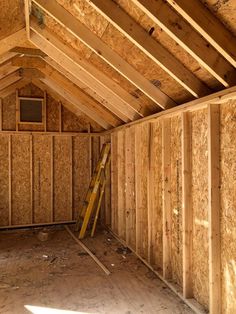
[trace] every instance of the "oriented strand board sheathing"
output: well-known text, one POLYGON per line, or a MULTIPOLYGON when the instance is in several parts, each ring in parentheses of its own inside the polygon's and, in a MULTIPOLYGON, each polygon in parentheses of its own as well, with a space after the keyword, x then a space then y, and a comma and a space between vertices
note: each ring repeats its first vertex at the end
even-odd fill
POLYGON ((25 26, 25 21, 24 14, 21 13, 24 12, 24 1, 20 0, 8 1, 10 0, 1 0, 0 21, 1 21, 0 34, 0 39, 1 39, 19 30, 25 26))
POLYGON ((171 238, 172 236, 171 245, 171 261, 172 275, 173 279, 182 287, 182 176, 181 178, 182 169, 181 148, 182 150, 181 141, 181 132, 182 134, 181 125, 181 119, 180 115, 175 117, 171 118, 171 199, 172 221, 172 225, 171 238))
POLYGON ((163 247, 162 240, 163 242, 162 235, 163 230, 162 221, 162 158, 162 125, 160 120, 156 122, 151 124, 150 152, 150 182, 149 186, 150 190, 150 201, 149 218, 150 222, 149 226, 150 238, 150 264, 158 271, 162 270, 163 247))
POLYGON ((193 254, 192 258, 193 262, 193 293, 196 300, 207 308, 209 300, 209 290, 208 286, 209 278, 208 261, 209 263, 208 252, 209 247, 208 242, 208 157, 207 134, 208 129, 207 122, 207 109, 197 111, 192 113, 192 196, 193 218, 193 254))
POLYGON ((125 196, 126 190, 125 169, 125 130, 122 130, 118 132, 117 137, 117 160, 118 182, 118 201, 117 205, 118 209, 118 235, 121 239, 125 240, 126 238, 126 219, 125 196))
POLYGON ((43 91, 33 84, 31 83, 29 84, 28 84, 19 90, 19 97, 30 97, 43 98, 44 94, 43 96, 43 91))
POLYGON ((9 211, 8 213, 9 205, 9 145, 9 136, 7 135, 0 135, 0 226, 8 225, 9 221, 9 211))
POLYGON ((58 102, 54 100, 51 96, 47 94, 46 101, 46 130, 50 132, 58 132, 59 130, 59 106, 58 102))
POLYGON ((73 210, 75 220, 78 216, 78 214, 81 209, 83 205, 89 185, 90 182, 89 177, 89 136, 74 136, 73 139, 73 210))
POLYGON ((71 196, 72 182, 71 178, 72 170, 72 154, 71 150, 72 144, 72 138, 65 136, 61 137, 56 135, 54 138, 54 183, 53 181, 54 187, 54 213, 55 221, 68 221, 72 219, 72 200, 71 196))
POLYGON ((51 169, 50 165, 51 157, 51 137, 43 135, 34 135, 33 138, 33 200, 33 223, 42 223, 51 222, 51 206, 50 208, 51 200, 51 169))
POLYGON ((30 174, 30 135, 12 135, 12 225, 18 225, 31 223, 31 197, 30 174))
POLYGON ((126 240, 127 244, 131 246, 135 251, 136 247, 136 218, 135 187, 135 127, 125 129, 125 182, 126 186, 125 187, 126 191, 125 195, 126 223, 126 240))
POLYGON ((145 124, 140 124, 135 127, 135 166, 136 196, 136 251, 140 256, 146 260, 148 259, 148 183, 149 161, 149 123, 145 124))
POLYGON ((111 226, 113 231, 117 234, 118 232, 118 210, 117 206, 118 202, 118 178, 117 157, 118 153, 117 138, 117 132, 115 132, 111 134, 111 226))
POLYGON ((236 139, 235 135, 236 125, 236 100, 232 100, 221 105, 221 162, 220 166, 221 186, 221 254, 222 276, 222 313, 227 314, 231 314, 235 313, 236 305, 236 217, 236 170, 236 139))
POLYGON ((44 126, 41 124, 24 124, 20 123, 18 126, 18 130, 21 131, 39 131, 43 132, 44 130, 44 126))
POLYGON ((2 127, 4 131, 8 131, 10 130, 14 131, 16 128, 16 98, 15 93, 14 93, 3 99, 2 106, 2 127))

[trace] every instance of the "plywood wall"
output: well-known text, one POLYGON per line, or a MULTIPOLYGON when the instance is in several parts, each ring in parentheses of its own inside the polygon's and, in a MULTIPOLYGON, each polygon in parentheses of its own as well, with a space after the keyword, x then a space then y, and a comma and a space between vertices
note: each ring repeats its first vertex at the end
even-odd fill
MULTIPOLYGON (((27 134, 0 134, 0 181, 1 185, 0 194, 0 227, 11 226, 68 221, 74 220, 77 216, 78 211, 82 204, 84 196, 89 184, 90 172, 89 149, 90 135, 80 135, 70 136, 38 134, 33 135, 27 134)), ((99 151, 94 151, 94 155, 99 155, 99 151)))
POLYGON ((218 126, 220 131, 220 153, 215 156, 209 143, 215 140, 216 134, 211 135, 210 112, 211 104, 206 105, 204 109, 188 112, 189 128, 183 130, 183 122, 184 116, 180 111, 168 118, 160 117, 151 122, 144 122, 119 129, 111 134, 112 151, 111 190, 111 229, 120 238, 164 279, 189 298, 189 302, 194 299, 207 310, 214 314, 211 303, 218 302, 219 306, 218 313, 234 314, 236 309, 236 240, 236 189, 236 144, 235 140, 236 118, 236 100, 231 100, 219 106, 220 121, 218 126), (214 214, 218 210, 209 203, 209 192, 214 181, 210 181, 210 170, 211 164, 209 156, 219 161, 220 179, 220 186, 214 189, 221 199, 219 221, 210 220, 210 211, 214 214), (217 264, 214 259, 220 260, 222 280, 211 281, 217 271, 215 268, 217 264), (186 163, 183 171, 183 162, 186 162, 186 153, 191 168, 189 181, 183 178, 186 174, 186 163), (182 190, 191 191, 189 204, 187 204, 182 190), (216 245, 211 235, 220 231, 220 239, 216 245), (184 148, 184 138, 186 134, 190 140, 188 149, 184 148), (216 258, 210 259, 211 251, 216 249, 216 258), (183 241, 183 235, 189 239, 190 245, 183 241), (220 291, 218 298, 214 300, 216 291, 220 291), (189 256, 187 263, 183 260, 185 256, 189 256), (185 221, 191 217, 186 226, 185 221))

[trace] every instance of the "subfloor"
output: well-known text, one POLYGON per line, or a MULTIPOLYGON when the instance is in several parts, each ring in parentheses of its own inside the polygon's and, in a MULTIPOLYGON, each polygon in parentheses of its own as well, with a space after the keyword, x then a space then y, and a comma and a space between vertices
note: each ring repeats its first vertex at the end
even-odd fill
POLYGON ((86 255, 77 243, 71 237, 63 227, 50 227, 49 232, 49 239, 42 243, 37 236, 40 229, 36 229, 0 232, 0 313, 11 314, 32 313, 36 314, 93 313, 119 313, 130 314, 143 313, 147 314, 156 313, 161 314, 194 313, 176 296, 139 260, 131 253, 122 249, 121 244, 105 231, 101 231, 94 239, 89 238, 84 241, 86 244, 107 267, 112 273, 109 277, 97 266, 90 256, 86 255))

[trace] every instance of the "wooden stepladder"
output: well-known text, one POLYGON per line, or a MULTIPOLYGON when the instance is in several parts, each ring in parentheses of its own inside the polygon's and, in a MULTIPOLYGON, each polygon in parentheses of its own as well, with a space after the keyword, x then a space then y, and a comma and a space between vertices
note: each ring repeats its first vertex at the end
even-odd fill
POLYGON ((101 205, 103 195, 104 195, 106 180, 106 171, 109 165, 110 161, 110 153, 111 147, 110 143, 103 144, 99 159, 95 170, 91 179, 88 191, 87 191, 85 200, 82 208, 79 215, 76 225, 76 231, 79 231, 79 239, 83 239, 89 224, 94 217, 91 235, 93 237, 95 230, 101 205), (95 209, 95 205, 98 198, 96 212, 95 209))

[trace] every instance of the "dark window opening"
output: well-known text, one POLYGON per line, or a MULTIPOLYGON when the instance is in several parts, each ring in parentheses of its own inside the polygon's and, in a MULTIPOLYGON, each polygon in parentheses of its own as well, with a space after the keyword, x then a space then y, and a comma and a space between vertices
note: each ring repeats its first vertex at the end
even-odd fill
POLYGON ((20 99, 20 122, 27 122, 38 123, 42 123, 42 116, 43 100, 29 99, 20 99))

